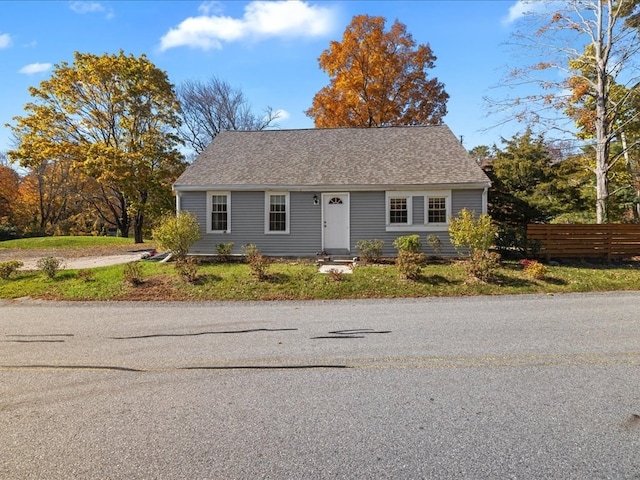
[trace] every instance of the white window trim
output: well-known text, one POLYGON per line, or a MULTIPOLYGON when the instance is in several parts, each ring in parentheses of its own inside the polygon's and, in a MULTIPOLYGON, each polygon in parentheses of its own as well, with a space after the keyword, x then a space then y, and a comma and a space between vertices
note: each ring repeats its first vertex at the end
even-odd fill
POLYGON ((231 233, 231 191, 207 191, 207 224, 206 229, 207 233, 220 234, 224 234, 231 233), (212 197, 217 195, 226 195, 227 201, 227 230, 212 230, 212 197))
POLYGON ((424 192, 424 209, 425 215, 424 222, 426 226, 433 228, 448 228, 449 222, 450 217, 451 218, 451 190, 442 190, 440 191, 430 191, 424 192), (429 198, 445 198, 445 205, 446 211, 445 215, 446 221, 444 222, 428 222, 428 208, 429 198))
POLYGON ((451 215, 451 190, 428 190, 424 191, 385 191, 385 200, 386 232, 406 232, 413 231, 417 232, 440 231, 448 228, 449 222, 451 215), (403 198, 407 199, 408 221, 406 224, 390 224, 390 198, 403 198), (428 223, 428 201, 430 197, 445 198, 447 222, 428 223), (423 197, 424 207, 424 217, 422 223, 413 223, 413 197, 423 197))
POLYGON ((412 226, 413 211, 412 204, 412 196, 416 194, 412 192, 387 191, 385 195, 385 210, 387 231, 400 230, 406 230, 407 228, 412 226), (391 214, 390 203, 390 199, 405 199, 407 204, 407 223, 391 223, 390 218, 391 214))
POLYGON ((290 205, 290 192, 286 191, 265 191, 264 212, 265 212, 264 219, 264 230, 265 234, 272 235, 288 235, 290 232, 290 220, 291 216, 290 205), (285 199, 286 227, 284 231, 271 231, 269 227, 270 227, 270 197, 274 195, 284 195, 285 199))

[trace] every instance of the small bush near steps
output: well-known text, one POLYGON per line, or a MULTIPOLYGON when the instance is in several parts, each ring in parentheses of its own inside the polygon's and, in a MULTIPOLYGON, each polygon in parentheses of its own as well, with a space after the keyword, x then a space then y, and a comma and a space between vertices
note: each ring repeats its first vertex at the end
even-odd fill
POLYGON ((370 262, 375 261, 381 257, 384 245, 384 241, 379 239, 375 239, 371 240, 360 240, 354 245, 359 252, 360 259, 365 262, 370 262))

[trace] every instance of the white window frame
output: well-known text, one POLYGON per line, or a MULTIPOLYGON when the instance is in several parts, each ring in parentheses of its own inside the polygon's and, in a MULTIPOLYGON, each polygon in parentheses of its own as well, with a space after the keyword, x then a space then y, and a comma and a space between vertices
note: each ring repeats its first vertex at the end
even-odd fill
POLYGON ((426 226, 431 227, 437 227, 441 228, 448 227, 450 219, 452 215, 451 210, 451 190, 442 190, 440 191, 430 191, 424 192, 424 216, 425 214, 424 222, 426 226), (429 205, 429 198, 445 198, 445 210, 446 208, 445 217, 445 222, 429 222, 429 213, 428 209, 429 205))
POLYGON ((231 191, 207 191, 207 233, 219 234, 223 234, 231 233, 231 191), (214 196, 221 196, 226 195, 227 219, 227 230, 212 230, 212 213, 213 200, 212 200, 214 196))
POLYGON ((451 190, 427 190, 425 191, 385 191, 385 198, 386 231, 391 232, 424 231, 440 231, 447 228, 452 214, 451 209, 451 190), (429 198, 445 198, 446 216, 446 222, 428 222, 428 206, 429 198), (390 199, 406 199, 408 216, 407 223, 390 223, 390 199), (423 197, 424 205, 424 217, 421 223, 413 223, 413 205, 414 197, 423 197))
POLYGON ((264 226, 264 230, 265 234, 274 235, 288 235, 290 232, 290 220, 291 216, 290 205, 290 192, 286 191, 265 191, 264 211, 265 213, 264 217, 265 221, 264 226), (286 225, 285 230, 274 231, 270 230, 270 200, 271 196, 277 196, 275 195, 285 196, 285 221, 286 225))
POLYGON ((385 197, 385 210, 387 230, 406 230, 407 228, 412 226, 413 211, 412 196, 415 194, 411 192, 401 192, 387 191, 385 197), (407 223, 391 223, 391 212, 390 203, 392 199, 402 199, 406 200, 407 210, 407 223))

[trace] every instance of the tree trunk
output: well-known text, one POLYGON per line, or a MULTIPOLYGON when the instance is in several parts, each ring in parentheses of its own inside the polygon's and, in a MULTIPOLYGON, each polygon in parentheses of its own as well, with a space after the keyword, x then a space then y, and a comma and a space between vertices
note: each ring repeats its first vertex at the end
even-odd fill
POLYGON ((143 236, 143 228, 144 214, 140 211, 136 213, 134 221, 134 243, 139 244, 144 243, 143 236))
POLYGON ((137 209, 134 216, 134 243, 144 243, 143 236, 144 211, 148 198, 148 194, 145 190, 139 193, 139 197, 140 205, 137 209))
POLYGON ((595 100, 596 112, 595 124, 596 134, 596 165, 595 169, 596 181, 596 222, 600 224, 608 222, 609 178, 609 152, 611 137, 611 128, 608 107, 608 95, 609 91, 607 69, 611 45, 611 32, 603 24, 604 10, 605 6, 602 0, 598 0, 598 5, 597 20, 598 18, 596 44, 594 45, 596 58, 596 96, 595 100))

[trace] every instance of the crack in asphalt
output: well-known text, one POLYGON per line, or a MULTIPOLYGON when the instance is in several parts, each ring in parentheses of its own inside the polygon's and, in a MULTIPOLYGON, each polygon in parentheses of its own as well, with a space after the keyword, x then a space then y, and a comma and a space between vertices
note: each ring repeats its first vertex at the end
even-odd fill
POLYGON ((8 343, 63 343, 66 341, 64 340, 52 340, 43 339, 39 340, 6 340, 3 342, 8 343))
POLYGON ((257 329, 236 330, 224 331, 212 331, 189 333, 167 334, 154 334, 120 337, 107 337, 111 339, 120 340, 140 339, 162 337, 183 337, 207 335, 228 334, 250 333, 257 332, 269 332, 292 331, 297 331, 297 328, 277 328, 273 329, 265 328, 259 328, 257 329))
POLYGON ((285 370, 289 369, 293 370, 314 369, 348 369, 353 367, 341 364, 313 364, 291 365, 231 365, 209 366, 176 367, 166 368, 137 368, 116 366, 96 365, 53 365, 41 364, 39 365, 0 365, 0 369, 4 370, 19 369, 35 369, 85 370, 109 370, 142 373, 149 373, 166 371, 195 370, 285 370))
POLYGON ((58 339, 58 337, 73 337, 73 334, 8 334, 4 336, 10 339, 3 342, 10 343, 63 343, 66 341, 62 339, 58 339), (52 338, 45 338, 47 337, 54 337, 52 338))
POLYGON ((387 334, 392 332, 390 331, 376 331, 372 329, 348 329, 344 330, 337 330, 328 332, 328 335, 323 335, 319 336, 311 337, 311 339, 359 339, 364 338, 368 334, 387 334))
POLYGON ((75 335, 73 334, 7 334, 6 337, 32 338, 33 337, 72 337, 75 335))

